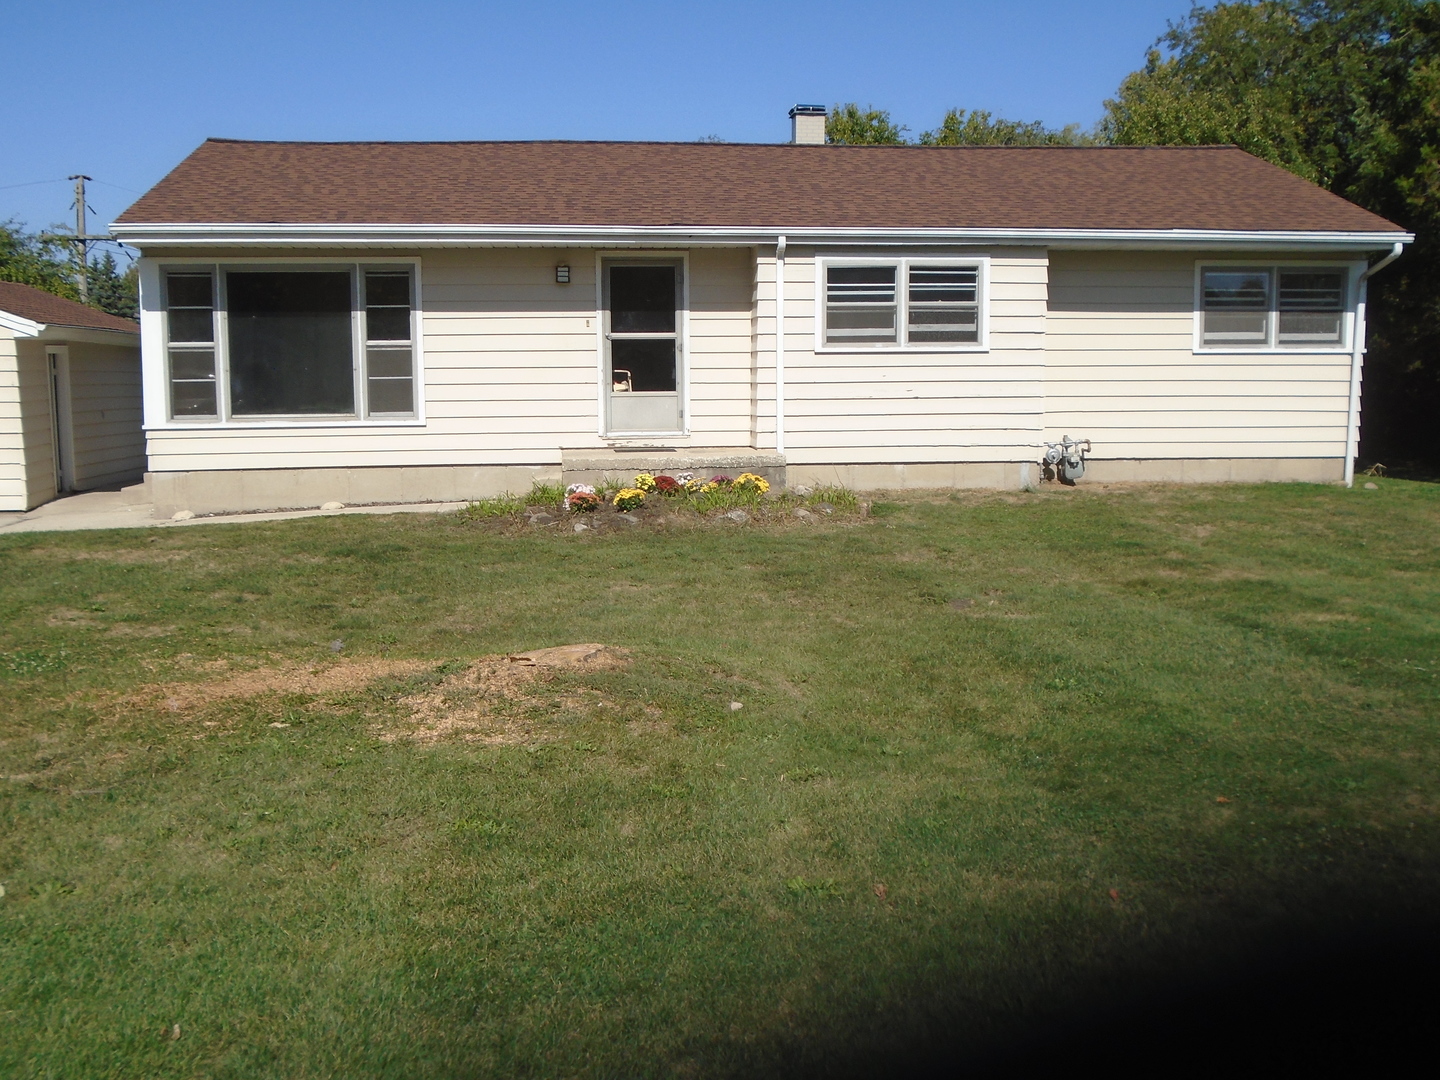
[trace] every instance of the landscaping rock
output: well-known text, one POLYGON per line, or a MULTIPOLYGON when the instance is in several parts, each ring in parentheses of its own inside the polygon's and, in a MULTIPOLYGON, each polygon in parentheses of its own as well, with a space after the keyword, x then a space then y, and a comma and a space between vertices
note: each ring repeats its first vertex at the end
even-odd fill
POLYGON ((803 498, 807 498, 813 493, 813 489, 811 487, 804 485, 799 485, 792 489, 793 494, 803 498))
POLYGON ((728 707, 731 712, 742 710, 743 706, 743 703, 736 701, 730 701, 728 707))
POLYGON ((1365 490, 1378 490, 1378 485, 1373 482, 1366 482, 1363 486, 1365 490))
POLYGON ((573 531, 576 533, 581 533, 586 531, 590 531, 590 526, 583 522, 576 522, 573 526, 573 531))
POLYGON ((552 523, 557 519, 552 515, 545 512, 538 512, 530 515, 528 520, 531 525, 547 525, 552 523))
POLYGON ((836 508, 831 504, 827 502, 822 502, 815 505, 814 509, 824 514, 829 515, 833 514, 836 508))
POLYGON ((345 508, 345 503, 331 500, 324 503, 320 508, 321 509, 327 511, 333 511, 340 510, 345 508))
POLYGON ((173 513, 171 520, 178 521, 183 521, 192 519, 196 516, 192 511, 186 510, 181 510, 173 513))
POLYGON ((613 519, 615 522, 633 526, 638 525, 640 520, 630 513, 617 513, 613 519))
POLYGON ((745 510, 735 509, 723 515, 728 519, 738 524, 745 524, 751 521, 751 517, 745 510))
POLYGON ((792 512, 795 517, 805 521, 813 521, 817 518, 813 512, 803 507, 797 507, 792 512))

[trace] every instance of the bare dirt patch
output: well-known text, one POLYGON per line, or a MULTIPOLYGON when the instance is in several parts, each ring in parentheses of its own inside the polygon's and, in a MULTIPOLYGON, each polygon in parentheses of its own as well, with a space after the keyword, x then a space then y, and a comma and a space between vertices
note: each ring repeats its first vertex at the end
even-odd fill
MULTIPOLYGON (((384 741, 413 740, 425 742, 452 737, 492 744, 548 741, 543 720, 557 708, 575 711, 607 708, 611 704, 596 690, 556 685, 560 676, 625 668, 630 663, 628 652, 592 642, 477 659, 462 670, 446 675, 434 688, 399 698, 400 717, 388 718, 375 728, 375 735, 384 741)), ((309 664, 289 662, 235 671, 223 659, 202 665, 212 676, 201 680, 147 685, 121 699, 122 706, 161 710, 190 721, 217 704, 269 695, 327 696, 362 690, 383 679, 404 678, 436 670, 435 661, 370 658, 339 659, 309 664)))
MULTIPOLYGON (((383 678, 412 675, 434 667, 434 661, 357 658, 317 664, 289 663, 228 673, 205 681, 162 684, 143 687, 125 699, 126 704, 161 707, 171 712, 189 714, 223 701, 257 697, 267 694, 298 694, 318 696, 362 689, 383 678)), ((214 662, 204 666, 213 668, 214 662)))
POLYGON ((494 745, 544 741, 540 720, 532 712, 551 703, 573 709, 605 705, 596 692, 583 690, 556 698, 547 691, 556 674, 618 670, 630 664, 627 651, 589 642, 500 657, 482 658, 461 672, 452 673, 431 691, 402 698, 399 704, 410 713, 401 727, 377 731, 377 736, 386 742, 404 738, 424 742, 451 737, 494 745))

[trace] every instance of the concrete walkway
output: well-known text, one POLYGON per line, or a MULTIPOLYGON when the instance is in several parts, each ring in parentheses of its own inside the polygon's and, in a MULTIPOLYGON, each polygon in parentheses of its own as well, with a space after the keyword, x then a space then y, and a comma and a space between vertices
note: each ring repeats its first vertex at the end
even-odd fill
POLYGON ((120 491, 97 491, 77 494, 54 500, 25 513, 0 513, 0 535, 25 532, 92 530, 123 528, 168 528, 186 526, 284 520, 350 514, 442 513, 462 509, 467 503, 455 502, 346 507, 338 510, 300 510, 208 516, 179 521, 153 518, 153 504, 131 502, 125 493, 120 491))

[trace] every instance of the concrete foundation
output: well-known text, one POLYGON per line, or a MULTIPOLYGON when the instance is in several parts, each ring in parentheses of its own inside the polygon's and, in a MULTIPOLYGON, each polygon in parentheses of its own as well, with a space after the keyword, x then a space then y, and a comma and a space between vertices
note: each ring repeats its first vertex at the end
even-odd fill
MULTIPOLYGON (((318 508, 329 502, 363 505, 457 502, 528 491, 534 482, 596 483, 606 480, 626 480, 640 472, 672 474, 688 470, 701 474, 753 472, 768 479, 776 491, 798 486, 842 486, 858 491, 959 488, 1018 489, 1041 482, 1043 474, 1039 463, 1004 462, 813 465, 787 464, 781 455, 764 451, 647 450, 635 452, 608 451, 564 454, 563 465, 239 470, 147 473, 142 493, 160 519, 186 509, 197 515, 318 508)), ((1080 484, 1128 482, 1295 482, 1336 483, 1344 480, 1343 458, 1278 458, 1274 459, 1200 459, 1090 460, 1080 484)), ((128 502, 141 502, 142 488, 125 489, 128 502)))
POLYGON ((552 482, 560 480, 560 469, 551 466, 460 466, 242 470, 148 473, 145 482, 156 517, 169 517, 181 509, 200 514, 315 508, 332 501, 350 505, 391 504, 464 501, 492 497, 509 492, 524 494, 535 481, 552 482))

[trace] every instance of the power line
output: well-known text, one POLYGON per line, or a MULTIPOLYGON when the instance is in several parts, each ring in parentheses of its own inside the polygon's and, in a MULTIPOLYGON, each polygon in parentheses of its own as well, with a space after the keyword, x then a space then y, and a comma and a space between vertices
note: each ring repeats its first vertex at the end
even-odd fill
POLYGON ((0 186, 0 190, 10 190, 18 188, 33 186, 37 186, 45 184, 65 182, 66 178, 56 178, 58 179, 36 181, 10 185, 0 186))

